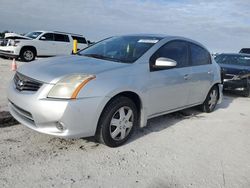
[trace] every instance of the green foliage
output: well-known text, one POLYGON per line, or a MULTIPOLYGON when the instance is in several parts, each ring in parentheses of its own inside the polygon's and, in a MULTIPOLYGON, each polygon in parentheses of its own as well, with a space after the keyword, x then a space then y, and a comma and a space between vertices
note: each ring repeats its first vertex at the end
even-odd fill
POLYGON ((8 32, 10 31, 6 30, 2 32, 0 32, 0 38, 4 38, 5 34, 6 33, 10 33, 8 32))

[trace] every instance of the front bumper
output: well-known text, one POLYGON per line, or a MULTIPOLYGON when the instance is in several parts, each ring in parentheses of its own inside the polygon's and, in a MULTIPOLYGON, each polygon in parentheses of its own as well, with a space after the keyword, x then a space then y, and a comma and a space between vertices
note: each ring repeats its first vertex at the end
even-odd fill
POLYGON ((245 79, 237 80, 228 80, 224 79, 224 90, 230 90, 243 91, 247 89, 248 87, 248 81, 246 77, 245 79))
POLYGON ((0 46, 0 56, 10 57, 14 58, 18 58, 19 56, 20 51, 19 47, 11 46, 0 46))
POLYGON ((50 99, 46 98, 47 94, 53 86, 49 84, 45 84, 36 92, 20 92, 16 90, 13 83, 10 84, 8 89, 9 109, 12 116, 22 124, 30 128, 39 132, 61 137, 70 138, 76 138, 93 136, 95 134, 98 121, 100 115, 103 107, 102 101, 109 100, 105 97, 101 97, 85 98, 73 100, 68 100, 50 99))

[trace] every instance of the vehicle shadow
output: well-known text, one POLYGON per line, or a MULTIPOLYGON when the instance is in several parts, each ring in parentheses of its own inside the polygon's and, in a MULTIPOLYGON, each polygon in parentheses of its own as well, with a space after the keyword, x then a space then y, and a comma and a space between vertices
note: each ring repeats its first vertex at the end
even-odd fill
MULTIPOLYGON (((158 132, 170 127, 186 119, 196 119, 205 118, 204 113, 205 115, 205 113, 201 111, 199 107, 193 107, 187 109, 161 116, 153 118, 148 120, 148 122, 146 126, 142 128, 136 128, 135 132, 132 137, 133 138, 129 139, 127 143, 133 142, 133 141, 149 134, 153 132, 158 132)), ((230 93, 225 92, 224 95, 222 103, 217 105, 215 109, 215 111, 222 109, 224 109, 229 108, 234 99, 241 96, 230 93)))

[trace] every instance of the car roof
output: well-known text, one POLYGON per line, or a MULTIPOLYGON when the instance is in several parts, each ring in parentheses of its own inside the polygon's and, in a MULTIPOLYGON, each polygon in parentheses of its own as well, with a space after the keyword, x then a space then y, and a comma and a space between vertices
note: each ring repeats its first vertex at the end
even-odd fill
POLYGON ((79 34, 65 32, 57 31, 48 31, 42 30, 39 30, 35 31, 31 31, 34 32, 43 32, 44 34, 44 32, 48 33, 46 32, 50 33, 54 33, 63 34, 67 34, 80 37, 83 37, 83 35, 79 34))

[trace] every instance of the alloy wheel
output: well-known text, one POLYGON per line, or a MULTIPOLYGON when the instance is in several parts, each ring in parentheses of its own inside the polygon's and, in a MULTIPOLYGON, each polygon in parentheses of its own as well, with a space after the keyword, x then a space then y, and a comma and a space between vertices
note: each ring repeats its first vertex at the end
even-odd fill
POLYGON ((117 141, 123 140, 123 139, 127 137, 130 132, 134 122, 134 116, 133 111, 130 107, 126 106, 122 106, 124 107, 119 108, 114 114, 111 119, 110 126, 110 134, 112 138, 113 139, 117 141))
POLYGON ((30 50, 26 50, 23 55, 24 57, 27 61, 31 61, 34 57, 34 53, 30 50))
POLYGON ((209 108, 210 110, 213 109, 216 104, 217 104, 218 94, 217 90, 214 89, 210 94, 210 100, 208 102, 209 108))

